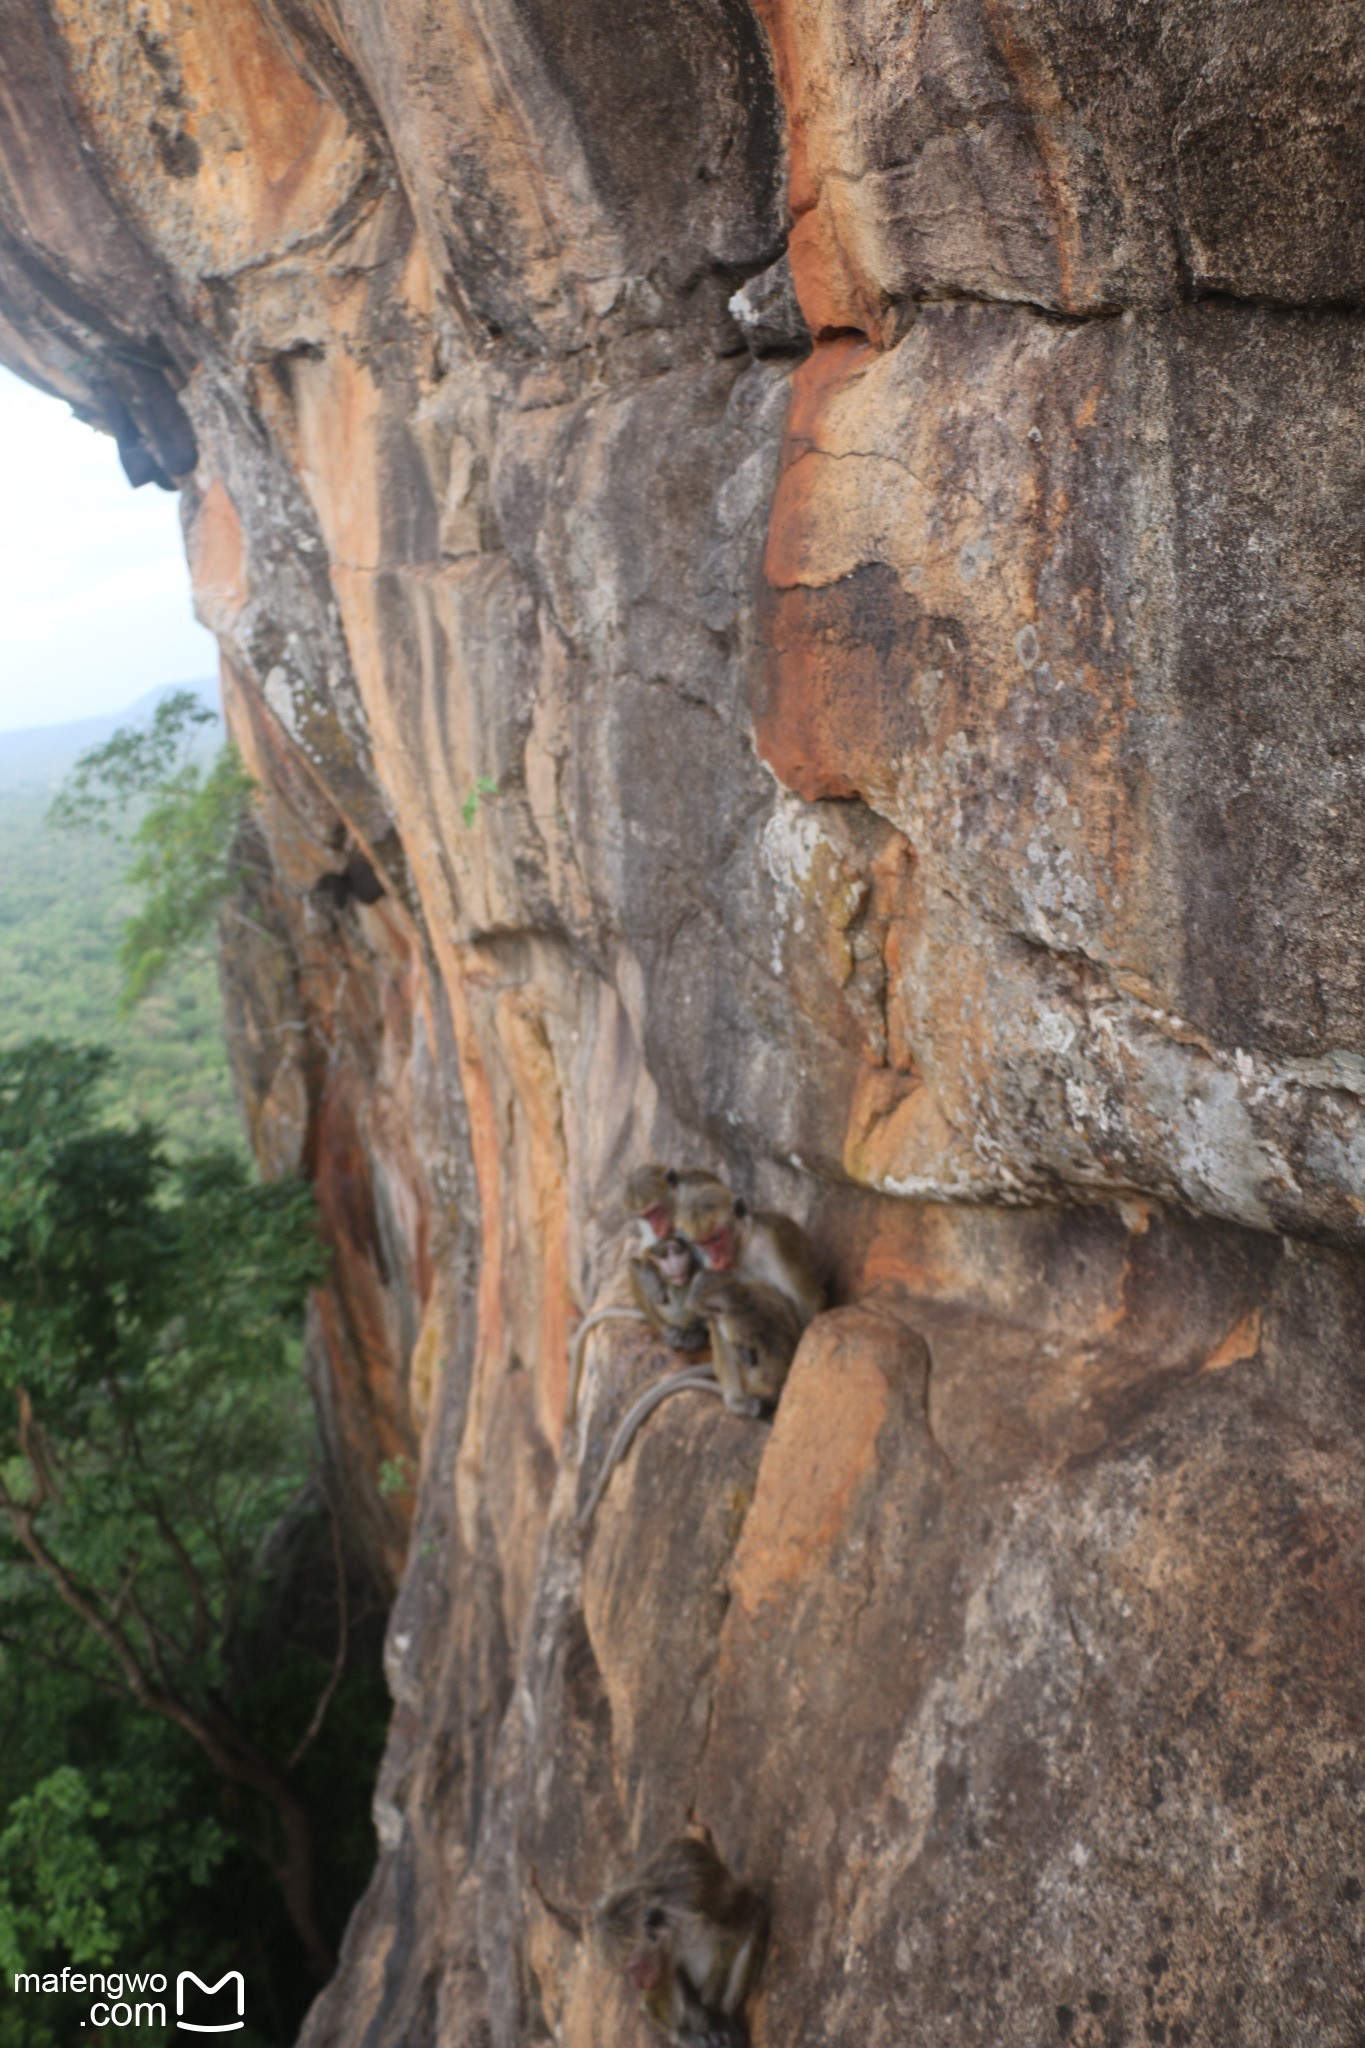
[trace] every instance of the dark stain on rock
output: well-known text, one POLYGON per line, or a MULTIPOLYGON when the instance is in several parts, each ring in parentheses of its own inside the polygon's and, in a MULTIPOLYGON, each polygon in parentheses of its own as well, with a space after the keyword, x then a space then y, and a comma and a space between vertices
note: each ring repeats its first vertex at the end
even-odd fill
POLYGON ((202 160, 199 144, 191 135, 182 131, 167 131, 154 122, 151 131, 155 139, 159 161, 168 175, 176 179, 189 179, 197 176, 202 160))
POLYGON ((853 796, 885 782, 889 766, 905 751, 926 745, 930 732, 910 686, 918 669, 933 666, 941 675, 940 700, 963 702, 969 687, 961 630, 956 621, 925 613, 888 564, 870 561, 830 585, 766 591, 762 610, 763 658, 755 705, 755 727, 760 753, 784 783, 806 799, 853 796))
POLYGON ((745 266, 776 255, 781 235, 781 123, 767 49, 746 0, 698 0, 686 9, 660 8, 649 0, 521 0, 520 11, 528 19, 579 129, 595 178, 632 229, 647 227, 651 269, 681 285, 695 269, 700 255, 722 264, 745 266))

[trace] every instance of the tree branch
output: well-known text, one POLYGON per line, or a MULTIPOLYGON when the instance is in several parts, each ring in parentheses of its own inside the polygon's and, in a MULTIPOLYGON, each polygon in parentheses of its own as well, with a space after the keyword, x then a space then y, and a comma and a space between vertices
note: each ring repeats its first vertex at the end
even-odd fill
POLYGON ((113 1698, 123 1701, 127 1698, 126 1688, 113 1679, 105 1677, 70 1659, 62 1657, 55 1652, 38 1649, 26 1638, 0 1629, 0 1647, 8 1648, 22 1660, 29 1659, 90 1684, 113 1698))
POLYGON ((131 1417, 123 1418, 125 1437, 145 1485, 148 1504, 157 1527, 176 1561, 189 1592, 194 1614, 194 1621, 188 1655, 192 1658, 200 1656, 207 1647, 211 1629, 207 1601, 200 1576, 162 1503, 161 1498, 148 1472, 136 1426, 131 1417))
POLYGON ((349 1610, 344 1551, 338 1514, 329 1488, 323 1486, 331 1530, 337 1589, 338 1617, 337 1645, 330 1674, 316 1705, 308 1726, 289 1758, 287 1768, 291 1772, 301 1760, 320 1731, 326 1714, 343 1676, 348 1652, 349 1610))

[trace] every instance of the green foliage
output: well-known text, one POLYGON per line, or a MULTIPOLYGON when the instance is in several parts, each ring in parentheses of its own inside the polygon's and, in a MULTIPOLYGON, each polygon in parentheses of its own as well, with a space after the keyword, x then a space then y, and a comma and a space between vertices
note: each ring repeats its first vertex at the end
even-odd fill
POLYGON ((232 883, 232 842, 255 786, 229 744, 206 766, 196 748, 204 727, 215 724, 215 714, 191 691, 175 691, 160 701, 147 727, 119 729, 109 741, 82 754, 48 813, 56 828, 115 835, 135 816, 130 842, 136 853, 126 880, 141 893, 141 907, 125 923, 119 954, 125 980, 119 1007, 125 1014, 162 980, 170 967, 212 934, 218 910, 232 883))
POLYGON ((0 791, 0 1048, 40 1034, 109 1044, 117 1059, 104 1084, 104 1099, 127 1120, 148 1119, 166 1129, 173 1150, 199 1142, 243 1149, 228 1071, 215 963, 207 957, 186 956, 130 1015, 116 1013, 122 978, 118 962, 120 925, 137 904, 125 877, 133 855, 125 845, 86 834, 59 833, 44 822, 49 799, 41 787, 0 791))
POLYGON ((462 819, 467 829, 472 827, 478 814, 482 798, 499 794, 499 786, 496 780, 486 774, 479 776, 474 788, 467 793, 460 806, 462 819))
POLYGON ((409 1462, 403 1455, 382 1461, 377 1474, 378 1491, 383 1499, 410 1493, 412 1489, 409 1462))
POLYGON ((83 1771, 67 1763, 47 1773, 31 1791, 11 1801, 0 1841, 0 1971, 7 1977, 34 1968, 33 1959, 58 1949, 75 1965, 106 1966, 146 1952, 148 1941, 166 1921, 177 1889, 185 1881, 202 1888, 227 1851, 229 1838, 216 1820, 183 1812, 186 1775, 112 1768, 83 1771))
MULTIPOLYGON (((376 1757, 384 1704, 369 1674, 341 1686, 334 1622, 323 1643, 261 1632, 268 1592, 259 1561, 309 1471, 313 1441, 298 1369, 302 1300, 326 1268, 306 1189, 256 1183, 239 1157, 217 1150, 174 1160, 155 1127, 111 1123, 101 1105, 108 1053, 37 1040, 0 1053, 0 1969, 60 1967, 60 1960, 198 1968, 251 1949, 255 1979, 272 1984, 277 2016, 258 2038, 284 2041, 300 2016, 309 1936, 290 1879, 288 1815, 321 1811, 332 1841, 315 1918, 325 1945, 349 1906, 368 1859, 366 1762, 376 1757), (261 1858, 281 1890, 262 1908, 261 1858), (323 1729, 299 1762, 306 1730, 323 1729)), ((2 2048, 47 2048, 55 2020, 46 2006, 4 2003, 0 2008, 2 2048)))
POLYGON ((150 1125, 121 1128, 100 1120, 97 1090, 109 1055, 40 1040, 0 1054, 0 1458, 4 1454, 20 1387, 27 1393, 52 1458, 78 1460, 83 1482, 54 1513, 73 1563, 102 1582, 141 1546, 163 1550, 153 1475, 175 1473, 177 1490, 193 1487, 196 1518, 213 1532, 201 1565, 216 1586, 234 1572, 299 1482, 306 1440, 293 1331, 305 1290, 324 1270, 308 1192, 295 1184, 257 1184, 237 1155, 211 1151, 174 1163, 150 1125), (114 1562, 99 1556, 113 1515, 118 1533, 114 1562))

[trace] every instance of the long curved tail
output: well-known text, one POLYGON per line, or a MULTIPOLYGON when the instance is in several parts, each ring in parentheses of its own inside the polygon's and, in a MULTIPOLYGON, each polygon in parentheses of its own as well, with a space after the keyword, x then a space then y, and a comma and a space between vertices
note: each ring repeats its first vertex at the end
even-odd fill
POLYGON ((676 1371, 655 1382, 638 1396, 620 1423, 609 1447, 600 1473, 578 1518, 579 1529, 586 1530, 615 1468, 626 1455, 636 1433, 651 1413, 673 1394, 689 1390, 711 1393, 723 1399, 723 1391, 714 1373, 708 1368, 695 1367, 676 1371))

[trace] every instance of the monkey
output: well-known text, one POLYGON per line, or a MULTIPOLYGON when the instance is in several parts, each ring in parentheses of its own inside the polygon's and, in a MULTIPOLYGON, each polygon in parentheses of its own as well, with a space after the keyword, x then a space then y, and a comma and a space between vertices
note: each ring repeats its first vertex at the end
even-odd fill
POLYGON ((646 1253, 653 1244, 670 1236, 673 1230, 674 1187, 671 1172, 654 1162, 635 1171, 627 1181, 623 1205, 636 1231, 637 1247, 640 1253, 646 1253))
POLYGON ((708 1272, 692 1285, 691 1301, 709 1330, 714 1369, 728 1409, 739 1415, 756 1418, 770 1411, 783 1388, 802 1330, 801 1320, 789 1297, 764 1282, 708 1272))
POLYGON ((706 1349, 708 1332, 692 1303, 692 1290, 701 1269, 693 1248, 683 1239, 672 1235, 656 1242, 642 1255, 633 1256, 630 1263, 631 1286, 638 1306, 671 1349, 692 1352, 706 1349))
MULTIPOLYGON (((626 1183, 623 1203, 635 1248, 633 1259, 648 1259, 660 1243, 671 1236, 674 1189, 672 1172, 654 1161, 633 1172, 626 1183)), ((662 1327, 654 1306, 641 1298, 641 1287, 632 1271, 632 1287, 638 1307, 609 1306, 593 1312, 579 1324, 572 1347, 565 1412, 566 1426, 572 1426, 576 1416, 586 1344, 591 1331, 603 1322, 616 1319, 648 1322, 677 1349, 677 1341, 662 1327)), ((684 1348, 703 1348, 701 1340, 684 1348)))
MULTIPOLYGON (((796 1222, 779 1212, 750 1210, 716 1175, 699 1168, 671 1169, 654 1162, 636 1170, 627 1182, 623 1204, 635 1233, 636 1259, 647 1259, 659 1244, 674 1235, 686 1238, 702 1265, 713 1272, 774 1287, 794 1304, 802 1329, 825 1305, 825 1292, 815 1273, 814 1249, 796 1222)), ((641 1301, 636 1272, 632 1270, 632 1288, 641 1307, 610 1306, 593 1312, 578 1326, 571 1356, 566 1409, 566 1424, 575 1421, 587 1337, 601 1322, 617 1319, 659 1323, 641 1301)), ((742 1406, 736 1413, 756 1412, 742 1406)))
POLYGON ((744 2048, 749 2036, 740 2010, 757 1977, 766 1943, 767 1914, 758 1895, 737 1882, 707 1843, 682 1836, 665 1846, 645 1864, 631 1883, 603 1897, 595 1911, 595 1925, 606 1954, 641 1995, 641 2009, 658 2030, 681 2048, 744 2048))
POLYGON ((692 1366, 679 1369, 652 1383, 633 1402, 617 1428, 587 1500, 578 1517, 579 1531, 586 1531, 604 1494, 615 1468, 622 1462, 642 1424, 654 1410, 675 1393, 689 1391, 710 1393, 723 1398, 723 1390, 715 1373, 706 1366, 692 1366))
POLYGON ((794 1305, 802 1329, 827 1305, 825 1291, 816 1274, 814 1251, 805 1233, 792 1219, 777 1211, 751 1210, 742 1199, 735 1199, 720 1178, 697 1169, 674 1175, 673 1228, 691 1244, 709 1271, 774 1287, 794 1305))
POLYGON ((799 1317, 788 1298, 767 1284, 703 1272, 689 1282, 688 1299, 709 1335, 714 1370, 697 1366, 679 1369, 648 1386, 629 1407, 610 1444, 598 1476, 578 1519, 580 1530, 587 1530, 617 1465, 623 1460, 642 1424, 654 1410, 675 1393, 689 1390, 718 1394, 733 1414, 755 1419, 770 1413, 780 1394, 802 1331, 799 1317))
POLYGON ((341 870, 322 874, 314 885, 314 894, 325 898, 339 912, 352 900, 371 906, 383 898, 385 890, 368 858, 357 848, 351 848, 341 870))

